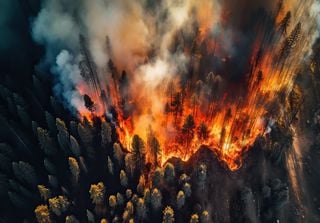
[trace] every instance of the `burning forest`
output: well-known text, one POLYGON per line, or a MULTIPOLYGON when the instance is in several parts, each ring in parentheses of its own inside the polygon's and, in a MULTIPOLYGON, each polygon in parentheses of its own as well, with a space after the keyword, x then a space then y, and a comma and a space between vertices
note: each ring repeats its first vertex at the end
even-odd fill
POLYGON ((232 222, 320 222, 319 172, 320 146, 320 59, 320 0, 274 0, 270 1, 194 0, 161 1, 143 0, 81 0, 77 1, 57 0, 27 0, 3 4, 4 16, 0 18, 0 28, 3 24, 4 37, 0 42, 0 50, 5 48, 0 79, 0 213, 0 222, 30 222, 49 223, 110 222, 114 223, 155 222, 163 223, 184 222, 197 223, 232 222), (26 47, 15 51, 19 36, 10 24, 20 23, 21 32, 27 30, 26 47), (22 63, 16 60, 24 53, 31 56, 22 63), (22 65, 30 60, 29 68, 22 65))
MULTIPOLYGON (((286 99, 293 88, 296 75, 313 42, 313 34, 316 30, 316 15, 308 11, 310 5, 298 2, 290 4, 291 9, 286 7, 280 2, 267 9, 259 8, 250 11, 250 18, 244 21, 236 21, 240 15, 228 3, 224 4, 186 1, 172 4, 173 10, 180 10, 190 16, 162 33, 160 24, 156 29, 150 47, 146 42, 143 49, 134 49, 130 53, 129 64, 124 64, 113 51, 117 51, 111 39, 107 35, 104 47, 109 58, 102 69, 97 68, 85 37, 80 35, 80 54, 79 71, 82 79, 74 87, 81 97, 75 107, 81 118, 91 119, 98 117, 112 122, 116 128, 120 143, 130 152, 132 139, 135 134, 142 138, 146 145, 147 161, 162 164, 172 157, 179 157, 186 161, 203 145, 207 146, 233 171, 241 167, 241 155, 250 148, 258 136, 264 136, 274 121, 280 118, 284 118, 285 125, 290 125, 290 120, 294 118, 287 114, 282 114, 275 104, 278 98, 286 99)), ((172 13, 163 18, 165 23, 176 22, 172 13)), ((67 52, 62 52, 56 60, 63 59, 67 52)), ((161 5, 153 7, 165 7, 161 5)))

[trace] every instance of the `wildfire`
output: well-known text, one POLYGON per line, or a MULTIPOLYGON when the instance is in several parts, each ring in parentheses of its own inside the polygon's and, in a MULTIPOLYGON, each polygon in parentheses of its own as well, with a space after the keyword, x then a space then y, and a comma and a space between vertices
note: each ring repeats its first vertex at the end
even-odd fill
MULTIPOLYGON (((205 3, 205 7, 199 8, 197 16, 199 24, 197 32, 193 36, 194 41, 189 44, 184 44, 183 56, 189 58, 186 71, 174 70, 165 62, 159 66, 153 62, 147 60, 139 69, 130 70, 130 76, 125 73, 121 74, 109 65, 111 75, 106 73, 106 80, 101 87, 106 93, 106 98, 101 98, 84 86, 77 86, 80 93, 89 95, 94 103, 96 110, 78 109, 81 115, 86 117, 106 115, 112 107, 115 111, 117 117, 113 117, 116 124, 119 140, 126 149, 131 150, 131 142, 134 134, 138 134, 146 142, 147 160, 151 162, 156 158, 162 164, 172 157, 177 157, 187 161, 203 144, 211 149, 227 166, 232 171, 239 169, 242 164, 241 158, 244 152, 248 150, 258 136, 263 135, 268 124, 268 118, 279 115, 271 113, 269 106, 280 93, 287 95, 293 86, 295 75, 310 41, 299 41, 304 36, 298 23, 287 27, 288 35, 283 35, 273 30, 271 35, 269 28, 262 25, 254 28, 257 34, 252 46, 246 67, 240 80, 236 82, 229 80, 229 55, 225 55, 224 45, 220 42, 225 38, 224 33, 213 36, 209 34, 213 24, 210 12, 205 9, 214 7, 205 3), (210 65, 203 62, 203 58, 209 55, 214 54, 209 63, 215 63, 217 59, 223 68, 218 72, 198 73, 204 70, 203 66, 210 65), (150 137, 155 137, 159 143, 162 156, 155 158, 151 151, 150 137), (146 65, 148 69, 141 69, 146 65)), ((272 21, 276 30, 283 18, 281 10, 272 21)))

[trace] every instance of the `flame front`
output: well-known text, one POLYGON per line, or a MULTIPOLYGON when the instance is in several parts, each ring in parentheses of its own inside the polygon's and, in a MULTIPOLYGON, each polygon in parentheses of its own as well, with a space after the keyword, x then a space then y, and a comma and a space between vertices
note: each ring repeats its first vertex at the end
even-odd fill
MULTIPOLYGON (((235 62, 224 44, 227 33, 223 32, 212 34, 212 30, 223 29, 224 24, 228 19, 228 12, 222 13, 218 23, 211 12, 213 4, 198 4, 195 10, 197 14, 196 19, 197 23, 194 27, 191 41, 187 39, 183 33, 183 27, 170 33, 172 39, 169 48, 156 59, 148 55, 141 55, 138 51, 139 57, 147 58, 143 62, 136 65, 121 74, 112 66, 127 67, 116 61, 109 68, 108 72, 103 72, 103 80, 100 84, 105 93, 105 97, 100 97, 87 87, 80 85, 76 87, 81 94, 88 94, 94 102, 96 108, 93 112, 85 109, 78 109, 81 116, 89 117, 96 116, 110 116, 116 126, 119 140, 126 149, 131 150, 131 141, 134 134, 139 135, 147 144, 147 160, 153 163, 154 159, 149 144, 150 136, 156 137, 160 145, 162 154, 158 161, 162 164, 172 157, 178 157, 186 161, 199 149, 201 145, 205 145, 213 151, 219 159, 225 163, 230 170, 234 171, 241 167, 243 153, 250 148, 258 136, 265 134, 269 120, 276 119, 280 115, 272 110, 272 105, 277 98, 288 95, 293 87, 295 76, 304 57, 310 46, 312 41, 309 37, 312 27, 307 26, 308 32, 304 32, 299 22, 304 19, 304 12, 298 8, 299 4, 293 4, 297 10, 291 9, 295 21, 288 26, 285 34, 280 32, 281 24, 286 15, 283 10, 275 13, 270 18, 261 20, 261 23, 252 27, 255 37, 251 44, 250 52, 241 75, 234 80, 230 75, 230 68, 235 62), (167 55, 178 45, 180 50, 175 49, 175 55, 186 59, 177 61, 186 61, 186 66, 182 69, 178 69, 179 65, 174 62, 168 62, 167 55), (213 72, 207 72, 206 66, 215 68, 215 63, 220 68, 213 72), (177 44, 182 39, 185 44, 177 44), (270 23, 273 28, 270 33, 270 23)), ((237 36, 231 38, 237 43, 237 36)))

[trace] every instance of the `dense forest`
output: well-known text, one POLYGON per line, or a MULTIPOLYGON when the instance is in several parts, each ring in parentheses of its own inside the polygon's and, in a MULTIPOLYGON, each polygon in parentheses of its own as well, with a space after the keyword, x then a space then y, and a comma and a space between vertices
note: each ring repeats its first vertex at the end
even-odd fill
MULTIPOLYGON (((90 90, 80 95, 80 110, 70 106, 71 100, 62 97, 55 87, 58 81, 54 70, 42 65, 46 48, 36 43, 29 32, 30 19, 35 17, 40 9, 40 1, 20 1, 13 3, 4 3, 4 8, 13 10, 6 15, 13 18, 8 27, 0 15, 0 25, 4 25, 5 40, 0 40, 1 57, 0 111, 0 222, 36 222, 40 223, 63 222, 67 223, 88 222, 112 223, 123 222, 151 222, 168 223, 179 222, 202 223, 221 222, 244 223, 253 222, 320 222, 320 195, 318 186, 320 182, 319 160, 320 156, 320 41, 316 40, 305 61, 300 54, 308 43, 304 32, 307 25, 293 21, 294 12, 285 9, 275 28, 272 24, 276 19, 261 9, 255 18, 264 18, 256 21, 265 23, 267 34, 257 42, 262 45, 250 60, 254 64, 249 71, 249 86, 244 93, 226 99, 221 89, 223 77, 231 83, 224 87, 226 92, 234 92, 234 83, 243 81, 236 71, 243 67, 232 67, 232 59, 223 58, 228 78, 224 77, 222 69, 214 70, 210 61, 214 59, 222 63, 216 55, 206 48, 211 40, 202 40, 199 24, 192 24, 192 34, 179 30, 180 34, 175 34, 169 52, 174 55, 186 51, 192 60, 177 82, 171 81, 157 89, 165 94, 164 110, 158 118, 172 125, 177 136, 169 147, 165 149, 160 139, 167 134, 161 129, 154 132, 150 129, 146 138, 134 131, 130 141, 125 141, 123 123, 127 125, 131 117, 144 110, 151 110, 153 105, 137 106, 133 102, 137 91, 129 91, 130 84, 135 83, 129 68, 125 70, 111 58, 104 65, 111 78, 106 82, 108 92, 101 88, 101 70, 94 60, 92 51, 83 35, 76 34, 81 57, 76 66, 90 90), (236 113, 245 121, 247 116, 258 120, 260 114, 270 118, 262 130, 254 134, 254 140, 233 159, 219 152, 221 148, 213 148, 207 142, 214 138, 208 129, 219 119, 215 119, 222 110, 224 118, 220 119, 222 127, 219 134, 221 146, 229 135, 246 138, 249 134, 247 129, 256 127, 252 123, 240 125, 238 118, 230 118, 236 113), (271 80, 283 80, 280 84, 293 86, 266 95, 262 84, 273 71, 265 69, 262 57, 271 58, 276 68, 271 80), (231 99, 236 108, 217 105, 220 100, 225 102, 231 99), (247 105, 254 105, 257 110, 252 112, 247 105), (21 29, 13 29, 13 24, 20 24, 21 29), (116 89, 116 96, 112 95, 112 86, 116 89), (260 109, 266 107, 268 112, 264 114, 260 109), (109 101, 117 97, 118 104, 109 101), (10 35, 17 37, 10 42, 10 35), (178 151, 171 156, 171 149, 178 151), (184 42, 184 50, 178 42, 184 42), (102 105, 97 102, 97 98, 102 101, 102 105), (233 130, 228 130, 229 123, 233 130), (251 102, 246 104, 244 98, 251 102), (294 76, 287 75, 292 71, 294 76)), ((106 37, 106 50, 111 52, 112 42, 106 37)), ((149 1, 144 1, 150 11, 157 7, 149 1)), ((250 55, 241 48, 242 55, 236 55, 236 59, 250 55)), ((161 100, 149 92, 153 101, 161 100)), ((279 1, 279 10, 286 7, 279 1)), ((150 50, 148 57, 155 59, 150 50)), ((64 56, 69 55, 66 51, 62 51, 64 56)), ((157 123, 157 118, 151 121, 157 123)))

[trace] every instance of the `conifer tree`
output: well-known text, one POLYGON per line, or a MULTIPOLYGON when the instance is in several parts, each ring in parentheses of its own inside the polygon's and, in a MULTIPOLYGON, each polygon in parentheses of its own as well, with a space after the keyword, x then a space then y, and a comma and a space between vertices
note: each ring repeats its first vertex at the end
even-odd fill
POLYGON ((55 214, 58 216, 59 216, 64 212, 66 211, 70 204, 66 197, 62 196, 59 196, 51 198, 48 201, 50 210, 55 214))
POLYGON ((117 160, 119 165, 121 166, 123 162, 124 154, 119 143, 114 143, 113 146, 113 155, 116 160, 117 160))
POLYGON ((174 178, 175 176, 175 170, 174 166, 170 163, 168 163, 165 165, 164 172, 164 178, 167 182, 171 182, 174 178))
POLYGON ((199 223, 199 218, 198 214, 192 214, 192 215, 190 219, 190 223, 199 223))
POLYGON ((164 209, 163 214, 163 218, 162 223, 174 223, 175 219, 174 217, 174 213, 173 209, 169 206, 168 206, 164 209))
POLYGON ((123 187, 127 187, 128 183, 128 179, 125 171, 123 170, 121 170, 120 173, 120 182, 123 187))
POLYGON ((146 154, 145 145, 143 141, 138 135, 134 135, 132 141, 132 157, 134 161, 135 165, 135 169, 138 173, 139 176, 141 172, 144 168, 144 167, 146 156, 146 154))
POLYGON ((102 204, 104 200, 105 192, 105 187, 102 181, 97 184, 92 184, 90 187, 89 194, 90 192, 90 197, 95 205, 102 204))
POLYGON ((61 119, 57 118, 56 121, 56 125, 58 132, 57 136, 60 147, 67 155, 69 154, 70 142, 69 134, 65 124, 61 119))
POLYGON ((178 209, 182 208, 184 206, 185 202, 185 196, 184 192, 180 190, 177 195, 176 200, 178 209))
POLYGON ((23 182, 27 183, 27 184, 32 186, 36 186, 37 184, 38 179, 35 171, 33 167, 29 164, 23 161, 19 161, 18 163, 14 162, 12 164, 12 168, 15 175, 15 176, 23 182))
POLYGON ((162 195, 160 191, 156 188, 154 188, 151 193, 151 204, 154 210, 158 210, 161 207, 162 203, 162 195))
POLYGON ((107 160, 107 168, 110 175, 113 175, 114 173, 114 165, 110 157, 108 155, 107 160))
POLYGON ((36 218, 38 223, 50 223, 52 222, 50 218, 50 214, 49 209, 47 205, 38 205, 35 210, 34 213, 35 211, 36 218))
POLYGON ((66 215, 65 222, 66 223, 80 223, 74 215, 68 215, 67 217, 66 215))
POLYGON ((69 168, 73 178, 74 182, 77 183, 79 179, 80 171, 80 169, 78 163, 76 159, 72 157, 69 157, 68 160, 69 168))
POLYGON ((109 123, 104 121, 103 123, 102 121, 101 130, 101 137, 102 147, 106 147, 110 142, 111 144, 112 138, 112 129, 109 123))
POLYGON ((45 116, 47 125, 49 130, 51 134, 51 136, 56 136, 57 133, 56 122, 55 118, 47 111, 45 111, 45 116))
POLYGON ((53 140, 49 135, 48 132, 40 127, 37 128, 37 133, 38 139, 40 146, 43 150, 45 154, 49 156, 53 156, 56 155, 57 151, 56 145, 53 140))
POLYGON ((38 185, 37 188, 38 186, 38 190, 42 199, 45 201, 46 201, 51 197, 51 193, 50 189, 43 185, 38 185))
POLYGON ((71 151, 74 156, 79 157, 81 154, 81 152, 79 144, 77 140, 74 136, 70 135, 70 147, 71 151))

